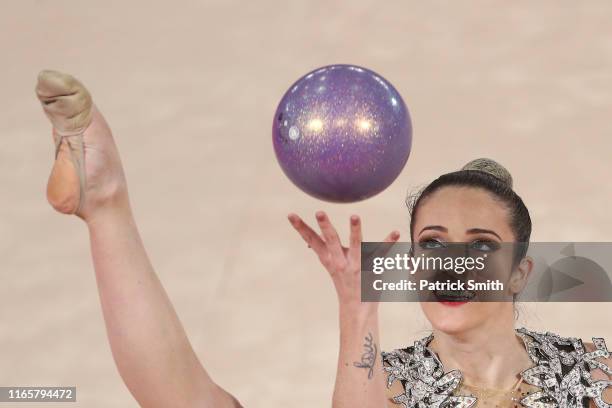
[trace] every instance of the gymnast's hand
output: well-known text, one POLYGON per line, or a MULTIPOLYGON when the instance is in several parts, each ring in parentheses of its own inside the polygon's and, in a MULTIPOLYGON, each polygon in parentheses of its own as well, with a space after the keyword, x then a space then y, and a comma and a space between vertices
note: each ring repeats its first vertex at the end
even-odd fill
MULTIPOLYGON (((360 281, 362 232, 360 218, 356 215, 350 216, 350 235, 348 247, 342 246, 336 230, 326 214, 322 211, 317 211, 316 216, 322 236, 317 233, 295 214, 291 213, 287 216, 291 224, 314 251, 334 282, 340 305, 340 346, 335 387, 332 402, 332 408, 356 407, 377 408, 385 406, 392 406, 385 394, 385 379, 379 356, 378 302, 361 302, 361 285, 360 281)), ((393 231, 383 240, 390 243, 399 240, 399 231, 393 231)))
MULTIPOLYGON (((362 306, 361 299, 361 285, 360 281, 361 263, 361 250, 362 234, 360 217, 356 215, 350 216, 350 235, 348 247, 342 246, 337 232, 326 213, 318 210, 316 217, 322 236, 317 233, 298 216, 292 213, 288 217, 289 221, 302 237, 307 244, 312 248, 317 255, 321 263, 331 276, 336 289, 341 309, 347 308, 353 310, 362 306)), ((385 238, 384 242, 394 242, 398 240, 400 235, 398 231, 393 231, 385 238)))

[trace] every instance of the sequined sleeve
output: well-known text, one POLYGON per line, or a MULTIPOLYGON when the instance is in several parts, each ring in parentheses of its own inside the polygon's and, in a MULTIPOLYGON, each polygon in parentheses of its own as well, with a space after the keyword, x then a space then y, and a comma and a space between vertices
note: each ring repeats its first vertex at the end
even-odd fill
POLYGON ((599 369, 608 375, 612 375, 612 368, 606 364, 595 359, 602 358, 609 359, 610 355, 603 338, 593 338, 594 350, 590 352, 586 351, 582 340, 572 337, 562 337, 553 333, 538 333, 523 328, 516 330, 525 343, 528 352, 535 366, 521 373, 525 382, 539 387, 541 391, 533 393, 521 401, 526 407, 588 407, 591 400, 598 408, 611 408, 612 404, 606 403, 603 399, 603 391, 608 387, 612 387, 612 380, 594 380, 591 376, 591 370, 599 369))

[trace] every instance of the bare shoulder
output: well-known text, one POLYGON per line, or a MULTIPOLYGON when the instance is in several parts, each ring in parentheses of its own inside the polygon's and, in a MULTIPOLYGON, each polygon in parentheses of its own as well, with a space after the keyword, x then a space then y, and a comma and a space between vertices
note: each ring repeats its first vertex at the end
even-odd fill
POLYGON ((388 400, 387 407, 390 408, 394 408, 402 406, 402 404, 393 402, 393 398, 404 393, 405 392, 404 388, 399 380, 395 380, 390 387, 386 388, 386 395, 388 400))

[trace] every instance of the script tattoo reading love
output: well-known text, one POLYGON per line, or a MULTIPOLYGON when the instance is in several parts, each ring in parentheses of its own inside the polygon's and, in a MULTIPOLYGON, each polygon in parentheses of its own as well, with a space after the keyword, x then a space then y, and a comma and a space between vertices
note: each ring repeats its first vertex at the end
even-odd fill
POLYGON ((363 368, 368 370, 368 379, 372 379, 374 372, 373 370, 375 365, 377 352, 377 347, 373 340, 373 336, 370 331, 365 338, 364 351, 359 362, 354 362, 354 366, 358 368, 363 368))

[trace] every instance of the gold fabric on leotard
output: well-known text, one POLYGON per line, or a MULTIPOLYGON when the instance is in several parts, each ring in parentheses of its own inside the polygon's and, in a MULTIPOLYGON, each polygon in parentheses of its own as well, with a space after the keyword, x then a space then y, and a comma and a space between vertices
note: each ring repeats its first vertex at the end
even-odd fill
POLYGON ((489 407, 508 408, 522 407, 520 401, 528 395, 539 390, 539 388, 529 384, 525 383, 521 376, 510 390, 503 390, 485 389, 469 385, 462 382, 457 389, 457 395, 469 395, 475 397, 477 402, 476 406, 479 408, 489 407))
POLYGON ((611 407, 602 399, 602 392, 608 387, 612 387, 612 381, 592 380, 590 370, 599 369, 612 376, 612 368, 595 359, 611 357, 602 338, 593 338, 595 350, 587 353, 581 340, 573 337, 565 338, 552 333, 540 333, 521 328, 515 332, 523 341, 534 366, 522 372, 515 387, 509 391, 499 390, 484 390, 464 383, 461 372, 457 370, 445 372, 439 357, 427 346, 433 338, 433 334, 416 342, 410 347, 382 353, 383 365, 388 377, 388 388, 398 381, 402 384, 403 392, 392 399, 396 404, 400 404, 407 408, 422 408, 517 407, 544 408, 561 407, 588 407, 591 400, 598 408, 607 408, 611 407))

